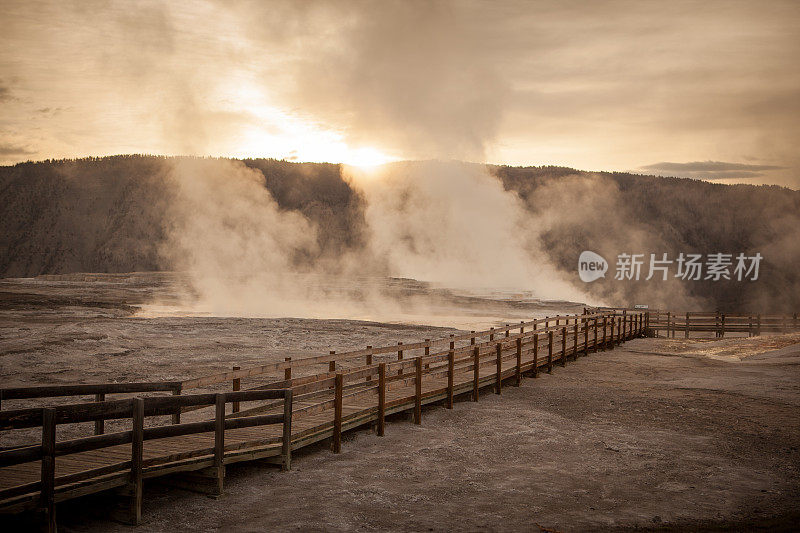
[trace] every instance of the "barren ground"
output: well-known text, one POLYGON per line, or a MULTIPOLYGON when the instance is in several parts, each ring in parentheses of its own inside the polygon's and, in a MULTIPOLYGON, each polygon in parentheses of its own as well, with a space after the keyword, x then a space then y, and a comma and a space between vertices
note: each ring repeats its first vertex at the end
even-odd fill
MULTIPOLYGON (((229 467, 225 493, 219 500, 153 483, 145 485, 144 524, 134 529, 107 520, 105 497, 91 496, 57 510, 64 531, 430 531, 537 531, 539 527, 563 531, 612 529, 793 530, 800 521, 797 506, 800 495, 800 334, 749 339, 697 340, 636 339, 615 350, 592 355, 514 387, 504 388, 502 396, 485 393, 479 403, 459 402, 451 412, 438 406, 424 410, 422 427, 400 418, 387 426, 387 435, 381 439, 366 429, 345 437, 342 454, 333 455, 321 446, 297 454, 291 472, 282 473, 269 465, 250 463, 229 467)), ((3 310, 0 373, 4 385, 66 380, 97 381, 123 367, 125 380, 182 377, 268 354, 282 356, 289 338, 294 345, 313 341, 312 350, 352 342, 354 347, 449 333, 446 329, 335 321, 194 318, 134 319, 117 307, 102 316, 74 319, 86 306, 48 317, 53 301, 34 314, 30 306, 3 310), (180 357, 163 360, 177 350, 180 357)))

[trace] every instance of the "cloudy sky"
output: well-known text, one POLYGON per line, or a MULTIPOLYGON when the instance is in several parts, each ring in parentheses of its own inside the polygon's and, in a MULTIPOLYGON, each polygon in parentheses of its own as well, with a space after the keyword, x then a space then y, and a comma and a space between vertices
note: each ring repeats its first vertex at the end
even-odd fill
POLYGON ((412 2, 69 1, 0 0, 0 164, 36 159, 127 153, 198 154, 371 164, 394 159, 449 158, 519 165, 561 164, 586 170, 613 170, 800 187, 800 1, 649 1, 412 2))

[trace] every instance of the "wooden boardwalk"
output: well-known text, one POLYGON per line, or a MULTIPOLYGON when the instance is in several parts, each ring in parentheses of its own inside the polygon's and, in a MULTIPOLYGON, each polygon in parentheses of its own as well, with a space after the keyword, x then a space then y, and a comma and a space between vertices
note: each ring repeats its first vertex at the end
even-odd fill
MULTIPOLYGON (((122 386, 91 390, 99 401, 49 408, 0 411, 0 430, 41 426, 42 443, 0 452, 0 514, 37 510, 52 530, 55 526, 55 503, 100 491, 113 490, 122 497, 117 516, 135 524, 141 519, 142 480, 175 474, 164 481, 217 493, 223 490, 225 465, 241 461, 268 460, 290 469, 292 451, 329 438, 333 452, 339 452, 342 432, 370 425, 382 436, 387 415, 412 410, 415 423, 421 423, 423 405, 441 403, 450 409, 458 396, 477 401, 483 393, 501 393, 503 386, 518 385, 524 376, 535 376, 582 356, 613 347, 646 331, 647 318, 645 313, 605 311, 599 313, 553 317, 439 340, 302 359, 226 373, 158 388, 153 384, 138 384, 147 390, 172 390, 172 396, 107 400, 104 395, 124 391, 122 386), (95 436, 56 442, 55 425, 80 423, 94 420, 95 436), (286 379, 240 392, 242 378, 282 368, 286 379), (231 380, 233 392, 186 395, 181 391, 231 380), (103 421, 130 418, 132 430, 104 434, 103 421), (326 372, 291 379, 292 370, 321 364, 329 365, 326 372), (164 416, 172 415, 172 424, 163 425, 164 416), (346 371, 336 371, 345 362, 350 368, 346 371), (188 414, 199 421, 184 422, 188 414), (432 352, 440 342, 444 349, 432 352)), ((2 399, 87 393, 87 386, 76 385, 74 390, 47 391, 28 389, 5 389, 2 399)))

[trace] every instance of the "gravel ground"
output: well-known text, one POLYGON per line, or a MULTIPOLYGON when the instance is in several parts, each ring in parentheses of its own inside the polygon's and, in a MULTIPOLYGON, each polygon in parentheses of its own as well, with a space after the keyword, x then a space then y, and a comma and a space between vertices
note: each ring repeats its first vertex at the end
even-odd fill
MULTIPOLYGON (((425 409, 421 427, 401 416, 388 425, 383 439, 366 429, 345 435, 342 454, 333 455, 322 445, 297 453, 291 472, 283 473, 271 465, 252 463, 229 466, 225 494, 217 499, 164 486, 155 480, 146 483, 142 525, 135 529, 108 520, 109 496, 95 495, 59 507, 58 516, 62 531, 430 531, 755 530, 793 530, 798 522, 798 468, 800 464, 800 334, 744 339, 636 339, 613 351, 594 354, 495 395, 485 391, 479 403, 459 402, 452 411, 437 406, 425 409)), ((137 318, 127 305, 134 297, 102 287, 76 295, 74 283, 31 288, 31 282, 3 282, 0 301, 0 375, 4 386, 67 381, 97 381, 122 372, 126 380, 197 376, 235 364, 284 356, 288 346, 303 345, 312 353, 328 347, 344 348, 446 334, 450 329, 350 321, 289 319, 137 318)), ((30 529, 29 516, 0 522, 2 531, 30 529)))

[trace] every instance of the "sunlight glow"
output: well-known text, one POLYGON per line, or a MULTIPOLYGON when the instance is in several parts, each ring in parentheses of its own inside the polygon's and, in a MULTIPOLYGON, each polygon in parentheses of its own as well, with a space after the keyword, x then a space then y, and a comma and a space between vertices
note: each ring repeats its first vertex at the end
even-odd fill
POLYGON ((219 143, 224 143, 223 152, 232 157, 265 157, 302 162, 318 162, 339 163, 358 168, 370 169, 399 159, 384 152, 378 146, 350 146, 342 132, 327 128, 322 124, 283 110, 269 99, 258 87, 246 80, 237 80, 236 84, 226 85, 220 88, 219 101, 224 103, 221 111, 236 115, 246 115, 249 120, 237 131, 226 136, 220 135, 219 143), (246 102, 246 109, 242 108, 242 102, 246 102))
POLYGON ((341 162, 347 165, 364 169, 368 169, 397 160, 374 148, 368 147, 353 149, 347 148, 344 153, 341 162))

